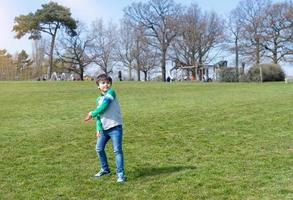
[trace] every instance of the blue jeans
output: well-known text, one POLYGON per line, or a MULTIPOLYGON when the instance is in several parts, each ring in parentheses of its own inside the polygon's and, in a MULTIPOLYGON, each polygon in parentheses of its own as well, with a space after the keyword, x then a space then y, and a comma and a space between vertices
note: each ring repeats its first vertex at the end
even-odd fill
POLYGON ((96 149, 97 154, 98 154, 101 166, 101 168, 108 171, 110 170, 108 165, 107 158, 105 151, 105 147, 110 138, 112 141, 113 146, 115 155, 116 165, 116 172, 119 173, 124 173, 124 158, 122 148, 122 137, 123 133, 121 124, 108 130, 104 130, 101 135, 101 136, 97 138, 96 149))

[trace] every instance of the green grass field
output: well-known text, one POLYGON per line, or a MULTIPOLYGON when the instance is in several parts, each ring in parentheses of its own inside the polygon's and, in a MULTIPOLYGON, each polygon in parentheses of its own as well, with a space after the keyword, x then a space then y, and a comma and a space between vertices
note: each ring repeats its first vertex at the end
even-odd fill
MULTIPOLYGON (((95 123, 83 124, 82 117, 95 106, 95 101, 98 91, 93 82, 0 82, 0 130, 1 166, 0 199, 74 199, 78 200, 93 199, 207 199, 293 199, 293 84, 275 83, 254 84, 248 83, 229 84, 223 83, 155 83, 115 82, 113 86, 117 93, 120 101, 124 124, 124 149, 127 180, 126 184, 116 184, 116 174, 98 179, 91 178, 99 169, 98 161, 95 151, 95 123)), ((115 171, 114 157, 111 142, 107 147, 108 157, 112 171, 115 171)))

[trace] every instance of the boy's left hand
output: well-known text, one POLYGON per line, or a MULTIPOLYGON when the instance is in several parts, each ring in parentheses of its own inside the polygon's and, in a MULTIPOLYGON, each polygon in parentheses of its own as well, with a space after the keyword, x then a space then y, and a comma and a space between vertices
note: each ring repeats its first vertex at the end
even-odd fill
POLYGON ((99 131, 97 131, 96 134, 97 137, 101 137, 101 132, 99 131))

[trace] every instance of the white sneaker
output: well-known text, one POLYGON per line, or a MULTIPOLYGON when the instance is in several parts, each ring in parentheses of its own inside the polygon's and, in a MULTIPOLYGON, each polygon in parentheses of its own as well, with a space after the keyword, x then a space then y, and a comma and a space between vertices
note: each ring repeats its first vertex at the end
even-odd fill
POLYGON ((95 173, 95 177, 99 177, 110 174, 111 173, 110 170, 106 170, 102 169, 96 174, 95 173))
POLYGON ((121 183, 125 182, 125 176, 123 172, 119 173, 116 175, 118 176, 117 183, 121 183))

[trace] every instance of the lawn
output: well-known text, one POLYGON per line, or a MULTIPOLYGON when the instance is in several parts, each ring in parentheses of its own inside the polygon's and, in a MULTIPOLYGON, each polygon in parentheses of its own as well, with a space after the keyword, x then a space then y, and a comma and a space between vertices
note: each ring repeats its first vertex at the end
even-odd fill
MULTIPOLYGON (((82 117, 95 106, 95 101, 98 91, 93 82, 0 82, 0 146, 1 150, 0 177, 0 199, 74 199, 78 200, 91 199, 169 199, 293 199, 293 84, 275 83, 254 84, 248 83, 162 83, 114 82, 113 86, 117 93, 121 106, 124 125, 124 149, 127 180, 126 184, 117 184, 115 174, 99 179, 91 178, 99 169, 98 161, 95 151, 95 123, 83 124, 82 117)), ((115 173, 115 165, 112 144, 108 143, 107 151, 111 169, 115 173)))

